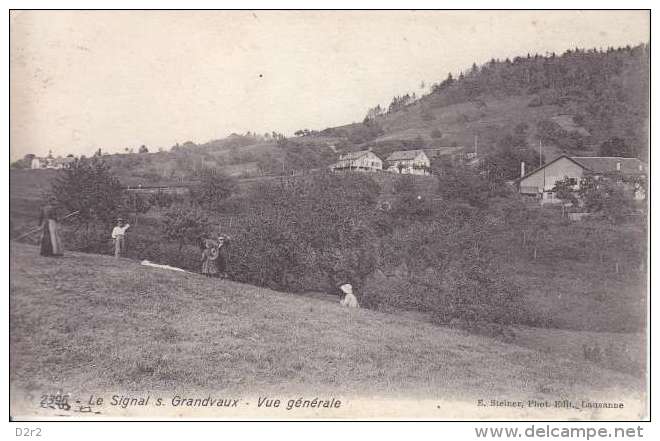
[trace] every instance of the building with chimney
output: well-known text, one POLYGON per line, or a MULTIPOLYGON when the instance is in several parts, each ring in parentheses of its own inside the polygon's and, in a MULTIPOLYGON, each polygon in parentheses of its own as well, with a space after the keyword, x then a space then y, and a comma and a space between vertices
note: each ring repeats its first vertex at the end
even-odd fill
MULTIPOLYGON (((643 162, 636 158, 604 157, 573 157, 562 155, 526 174, 525 163, 521 163, 521 176, 517 181, 519 192, 524 195, 538 197, 545 203, 561 202, 555 196, 553 190, 556 183, 568 178, 570 183, 574 185, 574 189, 578 190, 582 178, 588 176, 599 178, 608 176, 618 178, 647 176, 647 167, 643 162)), ((633 193, 633 197, 638 200, 644 199, 645 195, 642 188, 629 188, 633 193)))

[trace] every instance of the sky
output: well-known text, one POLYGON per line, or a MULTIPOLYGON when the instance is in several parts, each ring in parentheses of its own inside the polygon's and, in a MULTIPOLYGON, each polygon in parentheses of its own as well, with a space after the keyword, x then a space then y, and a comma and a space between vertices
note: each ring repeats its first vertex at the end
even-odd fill
POLYGON ((112 153, 145 145, 152 151, 188 141, 202 143, 234 133, 277 131, 289 135, 301 128, 318 129, 361 121, 370 107, 388 105, 394 95, 427 93, 431 84, 493 58, 524 56, 528 53, 563 52, 567 49, 633 45, 649 41, 649 19, 646 11, 349 11, 12 11, 10 17, 10 160, 32 153, 44 157, 51 149, 54 155, 89 155, 99 148, 112 153))

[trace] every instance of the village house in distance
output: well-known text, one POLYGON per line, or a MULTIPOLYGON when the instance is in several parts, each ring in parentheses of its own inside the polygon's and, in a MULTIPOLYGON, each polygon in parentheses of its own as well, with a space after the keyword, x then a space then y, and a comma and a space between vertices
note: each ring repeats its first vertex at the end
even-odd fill
MULTIPOLYGON (((561 202, 555 195, 553 190, 557 182, 568 178, 576 190, 578 189, 582 178, 588 176, 599 178, 606 176, 619 175, 623 177, 637 177, 646 176, 646 167, 644 163, 636 158, 606 157, 573 157, 562 155, 529 173, 525 174, 525 162, 521 163, 521 177, 517 180, 520 194, 541 198, 542 203, 556 203, 561 202)), ((634 188, 629 184, 624 184, 625 188, 631 191, 634 200, 644 200, 645 196, 643 188, 634 188)))
POLYGON ((396 151, 390 154, 386 159, 386 160, 389 165, 387 171, 403 174, 424 175, 430 175, 430 160, 423 150, 407 150, 405 151, 396 151))
POLYGON ((49 152, 48 156, 42 157, 33 156, 30 158, 24 158, 31 161, 28 162, 30 169, 59 169, 68 168, 74 161, 75 163, 75 158, 70 156, 66 157, 53 157, 52 152, 49 152))
POLYGON ((387 167, 383 167, 383 160, 369 149, 355 152, 340 154, 338 161, 329 168, 334 171, 343 171, 347 170, 373 172, 378 172, 385 171, 403 174, 424 175, 431 175, 430 160, 423 150, 417 150, 397 151, 390 154, 386 159, 387 167))
POLYGON ((373 172, 382 171, 383 169, 383 161, 375 154, 370 150, 362 150, 364 151, 351 152, 339 155, 339 161, 332 165, 331 168, 333 171, 352 170, 373 172))

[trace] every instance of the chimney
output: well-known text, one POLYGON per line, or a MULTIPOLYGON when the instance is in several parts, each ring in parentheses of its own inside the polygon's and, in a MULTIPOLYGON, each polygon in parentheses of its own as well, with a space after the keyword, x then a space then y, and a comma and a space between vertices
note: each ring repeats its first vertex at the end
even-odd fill
POLYGON ((617 171, 620 171, 621 169, 621 163, 619 162, 617 162, 616 167, 617 171))
POLYGON ((372 147, 370 145, 367 150, 370 152, 372 151, 372 147))
POLYGON ((523 161, 521 161, 520 176, 521 178, 525 176, 525 162, 523 161))

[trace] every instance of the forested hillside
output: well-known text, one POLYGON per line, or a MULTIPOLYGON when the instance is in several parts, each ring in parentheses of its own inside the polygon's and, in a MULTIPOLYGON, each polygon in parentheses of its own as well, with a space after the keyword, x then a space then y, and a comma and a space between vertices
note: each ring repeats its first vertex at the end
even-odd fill
POLYGON ((202 168, 217 168, 230 175, 243 177, 286 174, 329 165, 336 159, 338 152, 372 147, 376 153, 385 155, 393 150, 461 146, 471 151, 476 145, 480 155, 488 155, 510 149, 530 158, 530 152, 537 152, 541 140, 545 159, 550 159, 562 152, 579 155, 637 156, 646 161, 648 151, 649 79, 649 45, 632 47, 599 49, 571 49, 562 54, 523 54, 512 59, 492 60, 480 65, 476 63, 462 72, 451 74, 427 88, 430 92, 420 97, 408 93, 394 96, 389 106, 378 105, 366 110, 364 121, 325 129, 300 128, 292 138, 278 132, 234 134, 226 138, 202 143, 187 142, 173 146, 169 151, 149 152, 149 146, 134 149, 141 152, 110 155, 106 158, 126 183, 160 183, 185 181, 202 168))
MULTIPOLYGON (((387 109, 374 108, 369 111, 364 123, 379 134, 372 141, 378 142, 399 139, 415 140, 415 146, 473 145, 475 134, 487 151, 505 138, 513 136, 516 146, 536 146, 539 139, 555 151, 564 151, 579 155, 597 153, 603 143, 613 138, 621 138, 626 150, 617 153, 644 158, 646 154, 649 101, 649 49, 646 44, 634 48, 582 49, 568 50, 562 55, 551 54, 545 55, 532 54, 504 60, 492 60, 480 66, 476 64, 455 76, 450 73, 444 81, 434 84, 431 93, 416 100, 411 95, 395 96, 387 109)), ((354 125, 346 128, 367 132, 354 125)))

